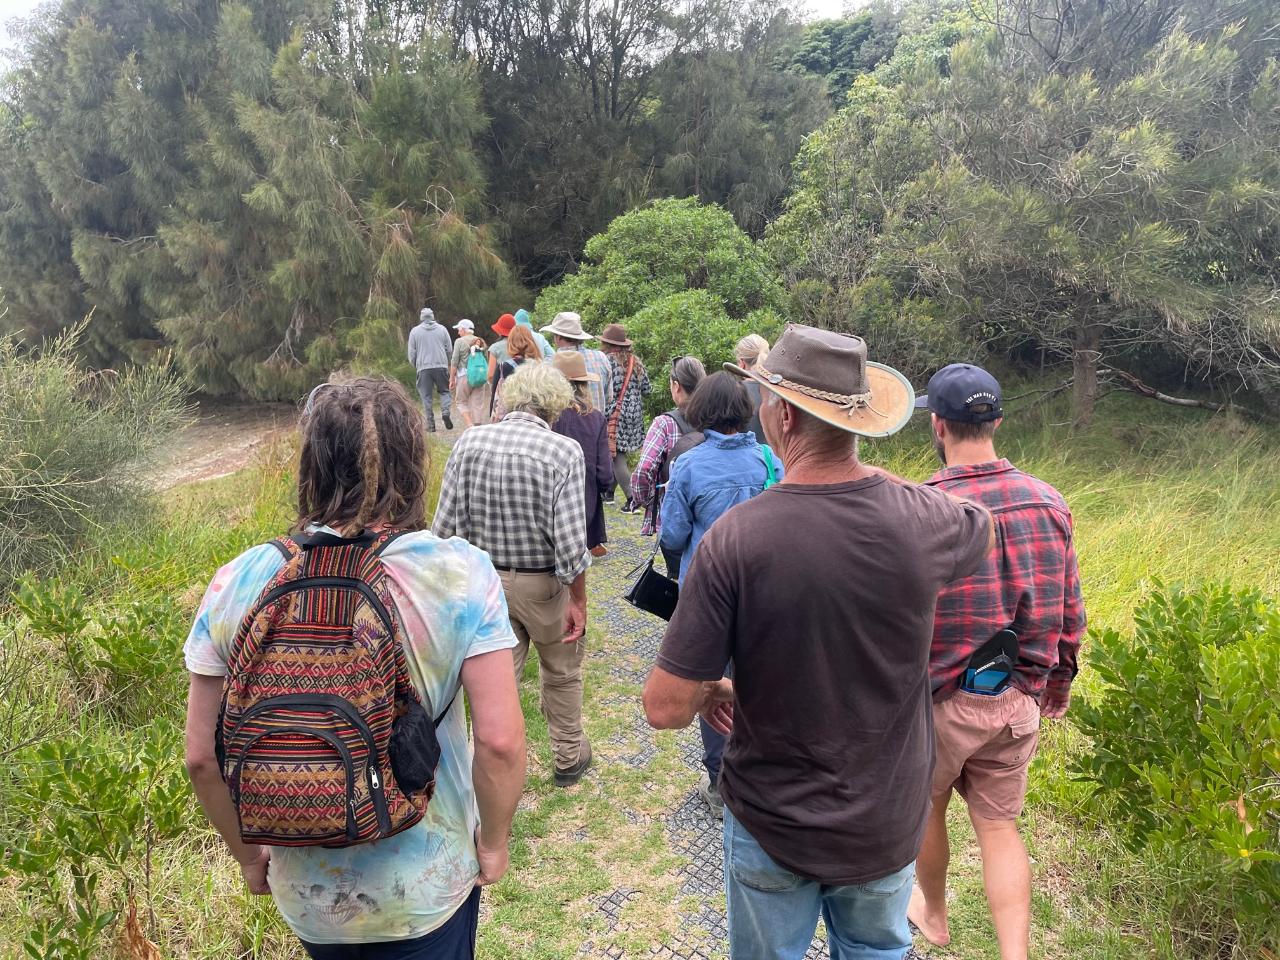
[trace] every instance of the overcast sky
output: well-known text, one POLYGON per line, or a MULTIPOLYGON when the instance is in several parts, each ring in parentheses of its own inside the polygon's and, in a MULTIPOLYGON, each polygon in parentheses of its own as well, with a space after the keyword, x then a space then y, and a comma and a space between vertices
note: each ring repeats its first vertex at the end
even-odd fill
MULTIPOLYGON (((0 50, 9 45, 8 21, 15 17, 25 16, 45 0, 0 0, 0 50)), ((808 0, 807 5, 812 19, 839 17, 846 5, 859 6, 864 5, 865 0, 856 0, 851 4, 846 0, 808 0)))

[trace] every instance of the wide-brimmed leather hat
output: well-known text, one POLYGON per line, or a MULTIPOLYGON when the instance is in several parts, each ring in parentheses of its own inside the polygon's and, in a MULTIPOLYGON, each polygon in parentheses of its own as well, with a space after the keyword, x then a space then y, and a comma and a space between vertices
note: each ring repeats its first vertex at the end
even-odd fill
POLYGON ((553 364, 565 378, 572 382, 599 382, 599 376, 587 371, 584 356, 576 350, 566 350, 556 352, 552 359, 553 364))
POLYGON ((868 361, 866 344, 860 337, 790 323, 774 348, 750 370, 726 362, 723 367, 741 377, 750 378, 798 408, 827 423, 857 435, 871 438, 886 437, 898 431, 908 422, 914 407, 915 393, 905 375, 885 365, 868 361))
POLYGON ((605 343, 615 346, 624 347, 629 347, 633 345, 631 340, 627 336, 626 328, 621 324, 614 323, 606 326, 600 336, 600 340, 605 343))
POLYGON ((541 332, 573 340, 583 341, 594 339, 594 335, 583 330, 580 314, 570 311, 562 311, 556 315, 551 325, 543 327, 541 332))

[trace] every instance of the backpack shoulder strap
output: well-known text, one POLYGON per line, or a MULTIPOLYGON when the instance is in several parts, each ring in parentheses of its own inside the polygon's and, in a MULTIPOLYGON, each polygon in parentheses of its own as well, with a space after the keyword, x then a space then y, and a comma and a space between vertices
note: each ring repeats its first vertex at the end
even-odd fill
POLYGON ((693 429, 679 408, 674 408, 666 413, 676 424, 681 436, 691 433, 693 429))
POLYGON ((389 546, 396 540, 403 536, 416 531, 404 530, 393 530, 391 531, 386 531, 378 536, 373 542, 371 549, 372 554, 376 557, 380 557, 389 546))
POLYGON ((286 562, 291 560, 302 552, 301 548, 292 537, 286 536, 269 541, 269 545, 273 547, 281 553, 286 562))
POLYGON ((444 709, 434 720, 434 725, 437 729, 448 714, 462 689, 461 679, 459 683, 444 709))

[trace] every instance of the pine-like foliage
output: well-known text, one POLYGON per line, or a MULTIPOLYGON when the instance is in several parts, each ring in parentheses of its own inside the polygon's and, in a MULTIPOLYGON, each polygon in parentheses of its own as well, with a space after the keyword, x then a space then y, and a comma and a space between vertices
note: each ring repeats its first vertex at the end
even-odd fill
POLYGON ((0 186, 8 202, 0 210, 0 282, 12 324, 32 339, 55 332, 95 308, 85 339, 93 361, 142 360, 167 343, 194 382, 208 390, 274 398, 293 397, 341 364, 391 370, 402 357, 405 333, 424 302, 457 316, 489 302, 489 290, 510 287, 505 267, 482 219, 484 178, 474 147, 485 126, 473 69, 444 55, 427 31, 408 42, 370 9, 352 22, 317 0, 279 0, 251 6, 194 0, 140 0, 125 9, 109 0, 66 0, 58 12, 29 38, 0 123, 0 186))
POLYGON ((144 467, 166 438, 185 421, 185 385, 160 363, 119 374, 113 371, 88 372, 77 361, 74 348, 83 328, 81 324, 51 341, 35 354, 20 353, 11 337, 0 338, 0 590, 7 590, 16 575, 67 555, 85 532, 131 516, 147 501, 144 467))
POLYGON ((941 64, 923 46, 899 53, 878 78, 855 82, 848 107, 808 144, 797 167, 800 186, 773 232, 775 250, 797 278, 853 289, 873 278, 887 278, 905 295, 933 297, 974 334, 1014 346, 1027 342, 1052 357, 1071 358, 1077 420, 1087 421, 1104 380, 1142 389, 1126 364, 1180 363, 1222 389, 1266 397, 1280 387, 1280 175, 1275 145, 1280 137, 1280 45, 1264 3, 1205 0, 1136 0, 1096 7, 1015 0, 992 23, 978 21, 941 64))

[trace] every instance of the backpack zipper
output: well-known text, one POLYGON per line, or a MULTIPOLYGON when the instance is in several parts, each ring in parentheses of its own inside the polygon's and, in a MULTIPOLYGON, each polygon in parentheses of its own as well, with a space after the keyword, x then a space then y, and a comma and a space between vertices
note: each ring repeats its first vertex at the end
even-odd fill
MULTIPOLYGON (((286 694, 265 699, 250 707, 238 720, 226 742, 233 742, 245 723, 256 715, 284 706, 317 706, 338 714, 348 721, 365 740, 368 758, 366 766, 371 798, 373 802, 381 831, 388 835, 392 830, 383 784, 377 773, 378 755, 376 740, 370 728, 352 704, 343 697, 333 694, 286 694)), ((354 763, 348 751, 347 756, 354 775, 354 763)), ((352 788, 350 799, 354 804, 354 792, 352 788)))
POLYGON ((347 839, 353 841, 358 838, 359 833, 355 815, 354 776, 354 762, 349 750, 339 737, 327 731, 298 726, 273 728, 253 736, 241 750, 241 756, 232 771, 231 786, 234 799, 238 807, 240 796, 240 784, 242 768, 247 759, 247 753, 252 746, 264 738, 282 733, 290 733, 308 736, 326 741, 339 753, 345 764, 346 822, 346 831, 347 839))
POLYGON ((374 608, 390 636, 394 637, 393 621, 385 605, 372 588, 362 580, 352 577, 325 576, 323 577, 304 577, 279 585, 267 593, 253 610, 251 617, 256 618, 267 605, 289 593, 312 586, 326 586, 357 591, 363 595, 374 608))

